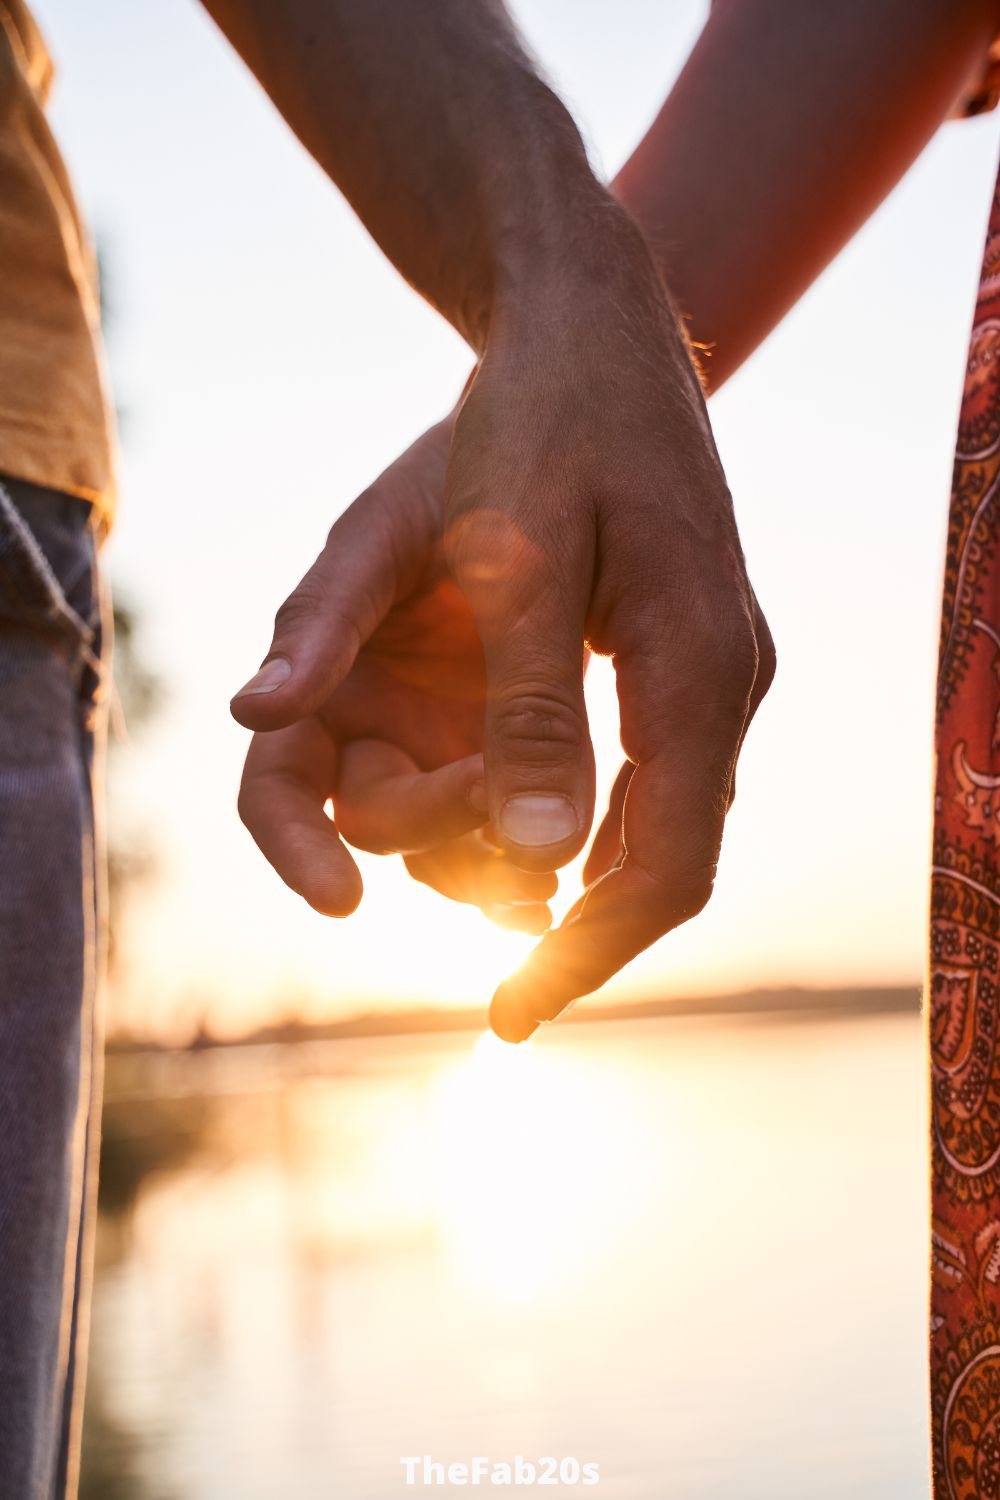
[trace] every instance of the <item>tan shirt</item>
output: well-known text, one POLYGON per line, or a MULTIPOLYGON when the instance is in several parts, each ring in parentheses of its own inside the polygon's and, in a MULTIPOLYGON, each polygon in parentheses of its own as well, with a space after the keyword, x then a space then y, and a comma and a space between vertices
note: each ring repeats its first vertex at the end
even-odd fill
POLYGON ((43 112, 54 70, 39 29, 22 0, 0 0, 0 472, 75 495, 94 503, 104 524, 110 520, 113 497, 113 421, 107 397, 95 259, 75 203, 69 177, 43 112))

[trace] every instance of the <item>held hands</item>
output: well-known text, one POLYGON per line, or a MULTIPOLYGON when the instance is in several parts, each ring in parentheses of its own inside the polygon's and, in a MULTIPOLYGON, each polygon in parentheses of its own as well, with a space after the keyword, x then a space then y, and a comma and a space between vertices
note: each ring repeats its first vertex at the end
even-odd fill
POLYGON ((361 878, 341 839, 363 849, 404 852, 411 874, 532 933, 545 931, 555 871, 583 848, 594 811, 594 768, 583 697, 584 649, 613 656, 626 763, 585 869, 586 889, 561 927, 548 935, 494 998, 490 1021, 501 1036, 516 1042, 603 982, 658 937, 702 909, 710 895, 741 741, 774 673, 774 648, 745 571, 731 506, 694 367, 643 243, 625 216, 612 215, 589 247, 592 264, 538 285, 493 316, 485 353, 454 423, 432 428, 341 516, 315 565, 278 613, 273 644, 260 673, 232 702, 236 718, 254 731, 241 792, 241 816, 281 877, 322 912, 346 916, 360 900, 361 878), (336 825, 322 812, 332 796, 336 825))
POLYGON ((539 934, 550 924, 546 901, 557 885, 553 874, 521 871, 475 833, 487 820, 482 748, 486 682, 482 652, 470 608, 447 568, 443 536, 443 494, 453 424, 450 419, 429 430, 361 495, 334 526, 322 554, 278 613, 272 649, 263 669, 232 705, 239 721, 258 726, 287 725, 252 737, 241 790, 239 811, 260 847, 285 881, 323 914, 345 916, 355 908, 361 896, 361 877, 342 840, 373 853, 403 852, 411 873, 453 899, 473 902, 502 924, 539 934), (334 802, 336 825, 322 813, 327 797, 334 802))

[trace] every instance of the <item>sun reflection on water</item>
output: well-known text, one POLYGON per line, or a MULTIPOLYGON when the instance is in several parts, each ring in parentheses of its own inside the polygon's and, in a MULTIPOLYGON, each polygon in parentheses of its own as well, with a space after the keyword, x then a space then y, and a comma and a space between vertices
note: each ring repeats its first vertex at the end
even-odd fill
MULTIPOLYGON (((103 1216, 94 1326, 89 1439, 119 1475, 122 1435, 134 1444, 152 1493, 203 1500, 332 1494, 375 1500, 396 1494, 400 1453, 583 1452, 600 1461, 602 1486, 619 1500, 742 1495, 750 1472, 756 1496, 923 1495, 922 1297, 925 1194, 921 1032, 916 1016, 809 1025, 691 1021, 551 1028, 516 1050, 487 1037, 384 1038, 236 1056, 245 1087, 212 1094, 213 1059, 196 1053, 181 1059, 189 1090, 131 1102, 108 1121, 126 1158, 170 1126, 193 1135, 183 1154, 140 1177, 128 1209, 103 1216)), ((92 1500, 107 1500, 108 1484, 94 1479, 92 1500)))
POLYGON ((449 1267, 469 1289, 504 1301, 521 1302, 544 1294, 550 1298, 577 1283, 582 1274, 591 1274, 621 1228, 620 1205, 608 1200, 607 1185, 614 1182, 626 1194, 632 1159, 629 1147, 630 1126, 624 1093, 604 1071, 600 1077, 578 1056, 558 1054, 537 1043, 514 1048, 485 1033, 467 1054, 439 1077, 435 1090, 432 1158, 436 1167, 436 1217, 449 1267), (602 1182, 602 1195, 594 1194, 595 1178, 602 1182))

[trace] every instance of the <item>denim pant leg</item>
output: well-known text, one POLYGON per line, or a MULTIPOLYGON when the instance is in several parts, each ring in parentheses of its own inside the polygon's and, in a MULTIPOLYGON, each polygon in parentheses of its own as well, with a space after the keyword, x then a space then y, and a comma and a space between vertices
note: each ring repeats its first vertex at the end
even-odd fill
POLYGON ((102 945, 98 917, 102 873, 95 779, 102 744, 100 600, 89 506, 78 500, 11 480, 0 481, 0 1495, 15 1500, 63 1500, 76 1490, 97 1140, 100 1058, 96 999, 102 945))

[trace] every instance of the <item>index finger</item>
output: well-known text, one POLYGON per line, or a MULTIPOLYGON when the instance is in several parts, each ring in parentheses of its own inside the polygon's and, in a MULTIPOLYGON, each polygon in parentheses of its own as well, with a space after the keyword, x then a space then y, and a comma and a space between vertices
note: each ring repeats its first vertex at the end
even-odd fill
POLYGON ((355 910, 363 893, 360 873, 324 808, 333 790, 336 770, 336 746, 317 719, 306 719, 286 729, 253 735, 247 755, 238 801, 239 814, 263 854, 286 884, 323 915, 347 916, 355 910))

